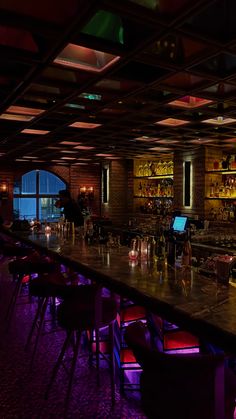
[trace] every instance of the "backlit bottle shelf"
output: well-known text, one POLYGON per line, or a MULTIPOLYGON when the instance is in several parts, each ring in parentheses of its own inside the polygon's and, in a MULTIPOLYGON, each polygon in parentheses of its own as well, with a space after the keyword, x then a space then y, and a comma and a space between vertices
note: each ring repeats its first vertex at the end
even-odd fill
POLYGON ((218 169, 220 170, 216 169, 218 170, 208 170, 204 173, 209 174, 235 174, 236 176, 236 170, 226 169, 218 169))
POLYGON ((138 198, 142 199, 146 198, 149 199, 173 199, 173 196, 139 196, 135 195, 134 198, 138 198))
POLYGON ((210 200, 236 200, 236 196, 234 197, 227 197, 221 196, 223 197, 205 197, 205 199, 210 200))
POLYGON ((171 174, 162 174, 154 176, 134 176, 134 179, 165 179, 169 178, 173 179, 173 173, 171 174))

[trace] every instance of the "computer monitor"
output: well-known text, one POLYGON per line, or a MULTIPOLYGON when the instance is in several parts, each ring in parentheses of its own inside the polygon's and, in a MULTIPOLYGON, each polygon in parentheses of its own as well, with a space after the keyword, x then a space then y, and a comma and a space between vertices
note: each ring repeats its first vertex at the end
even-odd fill
POLYGON ((186 227, 187 219, 187 217, 183 216, 176 216, 174 219, 173 225, 172 227, 174 231, 180 232, 184 232, 186 227))

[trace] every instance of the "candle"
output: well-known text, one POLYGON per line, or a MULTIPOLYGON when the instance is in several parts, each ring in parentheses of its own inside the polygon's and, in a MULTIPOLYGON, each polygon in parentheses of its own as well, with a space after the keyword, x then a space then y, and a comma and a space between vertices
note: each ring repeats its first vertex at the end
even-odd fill
POLYGON ((129 259, 132 260, 136 260, 138 257, 138 251, 134 250, 130 250, 132 251, 129 251, 129 259))
POLYGON ((49 226, 45 226, 45 234, 50 234, 51 232, 51 227, 49 226))

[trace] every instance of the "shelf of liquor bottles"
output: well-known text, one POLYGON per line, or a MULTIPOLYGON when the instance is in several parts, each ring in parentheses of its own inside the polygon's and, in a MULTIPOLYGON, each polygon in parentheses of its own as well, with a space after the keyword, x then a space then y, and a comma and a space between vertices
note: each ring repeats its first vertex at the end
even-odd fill
POLYGON ((173 200, 173 161, 169 156, 169 159, 158 161, 160 160, 134 160, 134 176, 133 180, 134 188, 133 192, 134 202, 134 211, 142 214, 159 215, 165 216, 171 213, 173 200))
POLYGON ((223 172, 215 174, 211 173, 210 175, 208 174, 206 181, 206 198, 210 199, 236 199, 236 173, 221 173, 223 172))
POLYGON ((134 163, 134 177, 140 177, 138 178, 149 177, 153 178, 160 177, 173 176, 173 161, 170 157, 163 160, 135 160, 134 163))
POLYGON ((236 220, 236 206, 234 205, 236 200, 236 155, 223 153, 221 149, 215 149, 211 148, 206 151, 205 187, 205 218, 213 221, 222 222, 231 222, 236 220))
POLYGON ((161 196, 134 196, 134 198, 138 198, 140 199, 144 198, 155 199, 161 198, 162 199, 168 199, 172 198, 173 200, 173 196, 165 196, 159 195, 161 196))
POLYGON ((134 206, 134 210, 143 214, 160 215, 165 216, 171 214, 172 210, 173 199, 169 197, 159 197, 161 198, 154 197, 146 198, 136 197, 140 199, 135 200, 134 206))

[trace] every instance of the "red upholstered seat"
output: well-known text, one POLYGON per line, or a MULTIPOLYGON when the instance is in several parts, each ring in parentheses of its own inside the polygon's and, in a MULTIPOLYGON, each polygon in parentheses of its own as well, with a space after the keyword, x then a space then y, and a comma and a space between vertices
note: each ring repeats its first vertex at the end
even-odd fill
POLYGON ((190 333, 185 331, 179 330, 175 331, 174 331, 164 334, 164 350, 184 349, 198 347, 199 345, 199 339, 190 333))
POLYGON ((146 310, 143 306, 135 305, 131 305, 129 306, 121 309, 121 321, 124 322, 132 321, 144 318, 146 317, 146 310))

